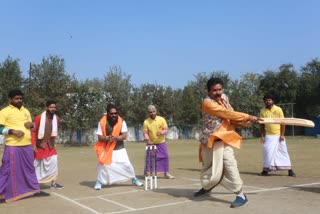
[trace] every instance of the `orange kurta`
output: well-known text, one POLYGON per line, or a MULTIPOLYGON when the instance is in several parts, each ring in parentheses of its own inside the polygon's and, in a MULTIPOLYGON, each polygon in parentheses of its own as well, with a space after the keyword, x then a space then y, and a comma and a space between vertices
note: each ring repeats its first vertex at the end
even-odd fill
POLYGON ((228 144, 236 148, 240 148, 240 146, 242 141, 242 137, 234 130, 236 124, 240 122, 244 122, 249 120, 249 115, 245 113, 234 111, 232 109, 228 109, 224 103, 223 98, 219 104, 211 101, 208 99, 204 99, 203 104, 202 102, 201 108, 202 112, 209 114, 216 117, 222 118, 223 120, 221 124, 218 129, 209 135, 207 144, 200 144, 199 157, 200 162, 201 160, 201 147, 206 146, 212 148, 215 140, 219 139, 228 144))
POLYGON ((209 136, 207 147, 211 148, 213 144, 215 139, 220 139, 226 143, 234 147, 239 148, 240 148, 241 140, 241 136, 234 131, 234 124, 237 122, 243 122, 248 120, 249 119, 249 115, 245 113, 235 111, 227 109, 223 102, 219 104, 213 102, 207 99, 205 99, 202 104, 201 109, 204 112, 217 117, 223 118, 223 121, 219 128, 209 136))

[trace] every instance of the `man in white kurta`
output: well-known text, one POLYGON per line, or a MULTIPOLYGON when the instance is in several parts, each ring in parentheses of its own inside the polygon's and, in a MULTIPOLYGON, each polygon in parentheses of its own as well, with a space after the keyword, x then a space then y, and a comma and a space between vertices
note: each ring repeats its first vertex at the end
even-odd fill
POLYGON ((130 161, 125 147, 124 146, 124 141, 127 136, 127 131, 128 133, 126 122, 119 116, 116 107, 112 104, 107 105, 107 114, 102 117, 98 125, 97 133, 98 137, 98 141, 93 149, 97 152, 98 162, 98 171, 96 183, 94 188, 97 190, 101 190, 102 184, 107 185, 117 182, 127 181, 127 180, 131 179, 133 184, 138 186, 142 186, 144 184, 138 180, 135 175, 134 169, 130 161))

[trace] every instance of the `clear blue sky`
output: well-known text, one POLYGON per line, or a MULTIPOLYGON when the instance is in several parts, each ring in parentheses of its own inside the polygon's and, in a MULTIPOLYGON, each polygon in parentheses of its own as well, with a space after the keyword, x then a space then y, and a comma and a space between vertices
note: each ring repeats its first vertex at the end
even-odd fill
POLYGON ((130 0, 91 0, 54 0, 50 1, 40 0, 19 1, 15 0, 1 0, 0 5, 0 63, 9 56, 20 59, 21 68, 26 76, 29 63, 40 63, 43 57, 51 55, 57 55, 65 59, 67 72, 75 75, 77 79, 82 80, 102 77, 106 74, 110 67, 116 65, 121 67, 123 72, 131 76, 132 83, 138 86, 142 83, 155 83, 176 88, 183 88, 190 80, 194 80, 194 74, 200 72, 223 71, 228 72, 233 79, 238 79, 240 75, 249 72, 256 72, 261 73, 268 69, 276 70, 281 64, 292 63, 297 70, 312 59, 320 57, 320 0, 271 0, 267 1, 247 0, 235 1, 225 0, 221 1, 171 0, 152 1, 130 0))

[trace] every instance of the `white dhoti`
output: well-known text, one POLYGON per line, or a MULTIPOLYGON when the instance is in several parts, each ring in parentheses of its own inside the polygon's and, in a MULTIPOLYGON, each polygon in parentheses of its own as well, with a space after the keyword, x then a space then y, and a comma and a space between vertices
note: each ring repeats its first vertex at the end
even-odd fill
POLYGON ((242 190, 242 186, 243 182, 240 176, 237 166, 237 161, 235 160, 233 148, 221 141, 214 143, 213 148, 204 147, 201 152, 203 161, 202 160, 203 167, 202 165, 201 178, 201 184, 203 189, 207 190, 211 189, 220 184, 231 192, 238 193, 242 190))
POLYGON ((129 160, 128 155, 125 148, 123 148, 119 150, 114 150, 112 153, 112 163, 110 164, 98 164, 98 173, 97 178, 101 183, 105 185, 110 184, 117 182, 127 181, 127 180, 135 177, 134 169, 132 165, 129 160))
POLYGON ((292 168, 290 158, 287 149, 286 142, 284 141, 279 142, 280 136, 278 135, 265 135, 265 140, 263 144, 263 156, 264 162, 263 164, 264 170, 288 170, 292 168))
POLYGON ((58 162, 57 155, 54 155, 46 158, 35 160, 34 161, 34 165, 36 173, 37 178, 39 183, 47 183, 57 179, 58 175, 58 162))

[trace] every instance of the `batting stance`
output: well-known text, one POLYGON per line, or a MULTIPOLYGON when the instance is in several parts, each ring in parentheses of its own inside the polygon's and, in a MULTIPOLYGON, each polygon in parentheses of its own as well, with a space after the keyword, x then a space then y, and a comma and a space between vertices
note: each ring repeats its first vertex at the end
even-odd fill
POLYGON ((241 122, 248 122, 246 121, 256 122, 258 118, 245 113, 233 111, 232 107, 227 96, 223 92, 223 81, 219 78, 212 78, 208 80, 207 85, 208 96, 205 97, 201 105, 202 117, 202 126, 200 134, 200 161, 202 162, 201 179, 202 188, 193 195, 196 197, 211 191, 215 187, 220 184, 227 189, 237 195, 235 200, 232 202, 231 207, 239 207, 245 205, 249 201, 242 191, 243 182, 240 176, 237 166, 237 162, 234 156, 234 152, 232 147, 240 148, 241 141, 241 137, 234 131, 234 127, 242 125, 241 122))
MULTIPOLYGON (((288 170, 288 176, 296 177, 296 176, 292 169, 291 164, 290 158, 288 153, 285 138, 284 136, 285 132, 285 125, 281 124, 260 124, 260 129, 261 141, 263 144, 263 171, 258 175, 265 176, 269 176, 268 171, 283 170, 288 170)), ((265 102, 265 106, 260 112, 260 117, 269 118, 284 118, 284 115, 282 109, 274 104, 274 100, 272 94, 266 94, 263 98, 264 104, 265 102)))

